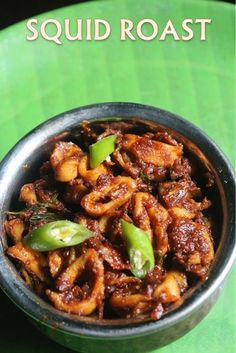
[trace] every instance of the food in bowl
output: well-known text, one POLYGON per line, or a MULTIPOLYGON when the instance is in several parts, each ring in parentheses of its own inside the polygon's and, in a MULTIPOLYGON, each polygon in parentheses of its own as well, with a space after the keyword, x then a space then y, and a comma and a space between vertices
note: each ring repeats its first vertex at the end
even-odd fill
POLYGON ((205 195, 205 190, 213 185, 214 181, 210 175, 203 184, 196 162, 185 152, 185 146, 169 133, 161 131, 142 131, 134 124, 124 122, 99 122, 91 124, 85 121, 80 125, 79 134, 69 141, 63 140, 56 142, 48 157, 39 170, 39 178, 22 186, 20 193, 20 201, 26 205, 18 211, 9 211, 5 227, 10 242, 6 252, 14 261, 22 277, 30 288, 59 310, 79 316, 90 316, 97 319, 136 318, 157 320, 177 306, 182 304, 186 295, 200 282, 204 282, 207 278, 214 258, 214 233, 211 221, 211 201, 205 195))

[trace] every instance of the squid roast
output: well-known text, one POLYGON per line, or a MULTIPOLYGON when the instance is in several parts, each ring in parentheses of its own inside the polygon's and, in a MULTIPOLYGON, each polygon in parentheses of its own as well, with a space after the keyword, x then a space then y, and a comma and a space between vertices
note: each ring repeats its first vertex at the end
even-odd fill
POLYGON ((97 320, 106 319, 132 318, 157 320, 170 311, 172 307, 180 306, 194 285, 207 279, 214 259, 214 234, 210 215, 212 203, 206 196, 204 183, 198 183, 197 169, 192 160, 186 155, 184 146, 167 132, 149 130, 141 133, 139 128, 129 123, 105 122, 90 124, 84 121, 80 127, 80 134, 69 141, 59 141, 55 143, 48 158, 39 169, 38 178, 22 186, 19 191, 20 211, 8 211, 5 227, 8 238, 8 247, 5 252, 13 261, 26 285, 54 306, 57 310, 78 316, 90 316, 97 320))

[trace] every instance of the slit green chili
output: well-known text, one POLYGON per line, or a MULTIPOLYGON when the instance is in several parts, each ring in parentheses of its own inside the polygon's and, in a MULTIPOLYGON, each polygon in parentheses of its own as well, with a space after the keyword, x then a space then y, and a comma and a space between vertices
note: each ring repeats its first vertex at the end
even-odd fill
POLYGON ((59 220, 57 221, 50 222, 41 226, 27 234, 23 239, 23 243, 34 250, 41 251, 46 251, 53 250, 65 247, 76 245, 93 236, 94 236, 93 232, 81 225, 67 220, 59 220))
POLYGON ((104 137, 104 138, 89 146, 90 164, 90 168, 94 168, 101 164, 115 149, 115 141, 117 136, 115 135, 109 135, 111 136, 104 137))
POLYGON ((146 274, 153 269, 155 265, 155 261, 153 248, 150 240, 147 233, 141 229, 128 222, 124 220, 121 220, 121 228, 122 232, 126 245, 129 256, 130 263, 131 267, 131 271, 135 277, 141 278, 145 277, 146 274))

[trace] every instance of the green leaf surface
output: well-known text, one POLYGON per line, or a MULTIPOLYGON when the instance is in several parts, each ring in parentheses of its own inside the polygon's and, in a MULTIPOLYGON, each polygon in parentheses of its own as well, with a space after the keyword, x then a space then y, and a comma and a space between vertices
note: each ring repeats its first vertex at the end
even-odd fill
MULTIPOLYGON (((234 6, 223 2, 176 0, 120 0, 118 1, 97 1, 74 5, 37 16, 40 23, 45 19, 54 18, 61 21, 68 17, 72 22, 79 18, 104 18, 110 22, 113 31, 107 40, 99 42, 89 41, 75 42, 63 41, 63 45, 57 45, 40 38, 33 42, 26 41, 26 20, 0 32, 0 160, 17 141, 34 127, 49 118, 64 111, 83 105, 108 101, 126 101, 150 104, 176 113, 193 122, 207 133, 224 151, 233 164, 235 160, 235 131, 234 42, 234 23, 235 17, 234 6), (175 42, 170 38, 162 42, 155 39, 149 42, 139 40, 123 42, 119 40, 119 22, 121 18, 131 18, 135 23, 144 18, 154 18, 162 29, 169 18, 173 20, 175 27, 180 30, 180 24, 184 18, 212 18, 212 23, 208 28, 207 40, 202 42, 195 38, 188 42, 175 42)), ((194 329, 182 338, 158 351, 158 353, 193 353, 206 352, 210 353, 233 352, 235 348, 235 309, 235 269, 228 278, 219 300, 204 320, 194 329)), ((39 333, 28 322, 26 318, 2 293, 0 297, 1 351, 9 353, 64 353, 69 351, 57 345, 39 333)))

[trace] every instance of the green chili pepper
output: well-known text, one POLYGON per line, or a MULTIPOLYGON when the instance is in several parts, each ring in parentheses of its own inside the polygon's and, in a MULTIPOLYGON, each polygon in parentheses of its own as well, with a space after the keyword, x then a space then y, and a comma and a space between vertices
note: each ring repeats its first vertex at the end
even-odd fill
POLYGON ((104 138, 89 146, 90 158, 90 168, 94 168, 101 164, 115 149, 115 141, 117 136, 115 135, 111 135, 104 138))
POLYGON ((155 264, 154 254, 153 250, 152 245, 146 232, 130 223, 124 220, 121 220, 121 228, 126 244, 127 250, 128 250, 131 267, 131 271, 135 277, 141 278, 145 277, 146 273, 150 271, 154 268, 155 264))
POLYGON ((45 224, 29 233, 24 237, 23 242, 29 247, 35 250, 40 251, 47 251, 70 246, 76 245, 95 235, 89 230, 83 226, 79 224, 66 220, 58 220, 45 224))

